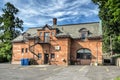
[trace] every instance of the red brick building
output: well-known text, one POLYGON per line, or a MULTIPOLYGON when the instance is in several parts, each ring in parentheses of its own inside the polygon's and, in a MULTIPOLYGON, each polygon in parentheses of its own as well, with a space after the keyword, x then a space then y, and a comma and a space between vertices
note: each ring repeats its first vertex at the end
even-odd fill
POLYGON ((74 64, 81 65, 94 63, 99 62, 97 63, 102 63, 102 43, 101 39, 102 39, 101 35, 102 35, 101 27, 98 22, 88 23, 75 24, 61 25, 57 25, 57 20, 55 17, 53 20, 53 26, 46 25, 42 27, 30 28, 25 32, 13 40, 13 48, 12 63, 15 64, 20 64, 20 60, 23 58, 27 58, 34 61, 32 62, 34 63, 39 64, 43 64, 60 65, 67 65, 74 64))

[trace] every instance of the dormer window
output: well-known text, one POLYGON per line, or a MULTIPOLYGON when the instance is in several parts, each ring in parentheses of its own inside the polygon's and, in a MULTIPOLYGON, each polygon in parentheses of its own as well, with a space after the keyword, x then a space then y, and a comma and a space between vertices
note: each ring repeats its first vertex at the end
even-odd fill
POLYGON ((81 40, 85 40, 88 35, 88 30, 85 28, 83 28, 79 30, 80 34, 80 36, 81 40))
POLYGON ((81 32, 81 39, 84 40, 87 36, 86 32, 81 32))

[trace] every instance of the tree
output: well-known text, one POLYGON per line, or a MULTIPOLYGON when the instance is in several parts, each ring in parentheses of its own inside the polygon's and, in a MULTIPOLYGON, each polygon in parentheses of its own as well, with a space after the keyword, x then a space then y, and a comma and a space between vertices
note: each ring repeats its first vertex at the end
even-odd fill
POLYGON ((3 13, 0 17, 0 42, 1 40, 0 45, 0 58, 3 59, 8 60, 8 58, 10 58, 12 48, 11 44, 12 45, 11 41, 19 35, 21 30, 23 30, 22 24, 23 26, 23 21, 21 20, 17 17, 16 16, 16 15, 19 11, 14 5, 8 2, 8 3, 5 4, 5 8, 2 9, 3 13))
POLYGON ((118 48, 120 44, 120 38, 119 40, 120 34, 120 15, 119 17, 120 13, 120 1, 118 0, 92 0, 94 3, 98 5, 100 10, 99 12, 99 16, 102 21, 103 31, 103 51, 105 52, 109 52, 110 50, 110 43, 111 45, 110 40, 110 35, 112 38, 112 44, 113 50, 115 53, 119 53, 120 52, 120 48, 119 50, 118 48))

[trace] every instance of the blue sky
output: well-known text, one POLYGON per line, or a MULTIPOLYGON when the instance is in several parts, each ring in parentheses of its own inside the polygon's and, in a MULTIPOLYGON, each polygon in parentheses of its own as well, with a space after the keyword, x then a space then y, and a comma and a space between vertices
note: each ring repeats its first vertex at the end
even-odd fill
POLYGON ((18 17, 24 21, 23 27, 24 27, 26 31, 27 28, 34 27, 38 27, 42 26, 46 24, 52 25, 52 18, 57 18, 58 22, 57 23, 58 25, 71 24, 83 23, 90 22, 97 22, 99 21, 98 12, 99 10, 97 5, 93 4, 91 0, 0 0, 0 16, 2 13, 2 8, 3 8, 5 3, 8 2, 10 2, 15 5, 15 7, 19 9, 20 12, 17 15, 18 17))

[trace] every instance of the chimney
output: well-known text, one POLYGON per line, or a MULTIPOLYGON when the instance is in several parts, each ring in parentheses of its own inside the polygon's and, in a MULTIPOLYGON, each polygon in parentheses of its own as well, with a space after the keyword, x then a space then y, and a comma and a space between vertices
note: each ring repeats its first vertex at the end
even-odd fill
POLYGON ((57 25, 57 18, 53 18, 53 26, 56 25, 57 25))

